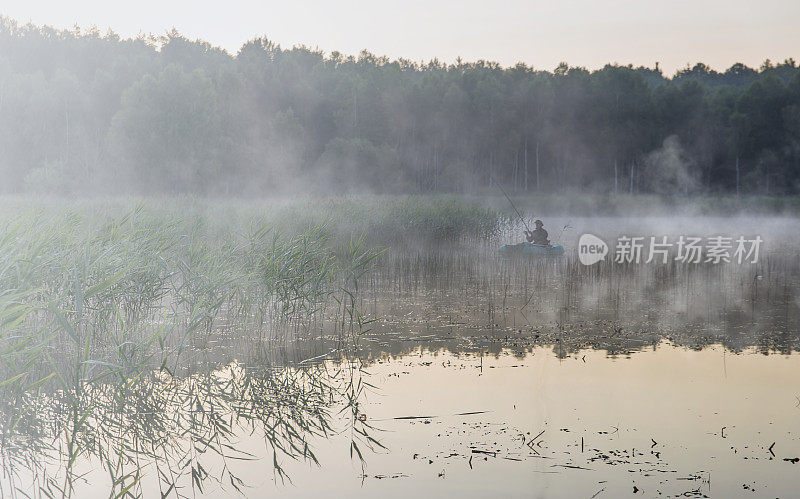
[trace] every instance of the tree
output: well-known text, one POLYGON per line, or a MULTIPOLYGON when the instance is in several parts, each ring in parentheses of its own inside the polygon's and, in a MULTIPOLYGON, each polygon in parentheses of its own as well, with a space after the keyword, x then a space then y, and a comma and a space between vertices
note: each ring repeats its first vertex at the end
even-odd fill
POLYGON ((179 65, 169 64, 157 76, 147 75, 123 93, 121 108, 114 117, 109 133, 112 144, 112 154, 122 166, 122 174, 139 189, 157 192, 210 192, 221 174, 217 167, 220 131, 217 98, 213 83, 202 69, 187 74, 179 65))
POLYGON ((752 69, 737 63, 721 73, 700 62, 666 78, 659 68, 608 65, 594 72, 562 62, 552 71, 535 70, 521 63, 507 69, 492 61, 443 63, 438 60, 418 63, 362 52, 356 56, 299 46, 285 49, 263 37, 246 42, 234 56, 202 40, 190 40, 174 30, 163 36, 122 39, 113 32, 22 25, 0 17, 0 170, 3 190, 15 192, 53 185, 58 192, 78 192, 113 186, 122 192, 221 195, 260 195, 315 185, 314 174, 336 182, 349 177, 358 181, 334 185, 339 191, 358 186, 380 191, 441 192, 480 192, 499 182, 515 191, 558 191, 576 189, 613 193, 658 191, 664 183, 651 153, 664 150, 667 138, 675 136, 696 192, 800 192, 800 146, 798 138, 800 72, 793 58, 752 69))

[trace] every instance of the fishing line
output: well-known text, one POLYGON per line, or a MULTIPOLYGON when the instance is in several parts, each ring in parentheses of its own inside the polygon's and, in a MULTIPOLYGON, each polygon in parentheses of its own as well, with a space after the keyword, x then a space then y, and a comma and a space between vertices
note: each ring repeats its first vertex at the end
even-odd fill
POLYGON ((531 232, 525 220, 513 202, 510 197, 503 188, 501 184, 495 180, 491 175, 490 180, 496 184, 509 202, 519 217, 528 232, 531 232))

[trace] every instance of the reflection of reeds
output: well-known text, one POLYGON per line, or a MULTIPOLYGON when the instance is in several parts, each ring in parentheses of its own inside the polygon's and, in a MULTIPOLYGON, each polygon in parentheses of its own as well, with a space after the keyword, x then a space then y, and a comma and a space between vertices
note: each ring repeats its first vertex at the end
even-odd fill
MULTIPOLYGON (((82 459, 96 459, 112 480, 115 490, 124 495, 139 487, 141 461, 153 460, 168 491, 186 471, 198 490, 208 475, 198 456, 211 449, 225 459, 236 455, 227 443, 237 422, 258 423, 274 453, 274 470, 283 478, 281 455, 316 460, 308 445, 308 437, 327 431, 327 377, 312 369, 243 371, 237 375, 193 374, 198 350, 234 338, 250 343, 251 350, 260 351, 301 338, 325 321, 327 305, 337 304, 334 321, 343 340, 364 330, 371 320, 363 312, 359 283, 381 252, 370 250, 362 237, 343 251, 332 245, 330 227, 321 223, 281 230, 253 216, 242 221, 221 220, 200 210, 162 212, 139 205, 125 214, 114 207, 98 213, 88 207, 45 208, 7 218, 0 236, 0 312, 0 466, 13 491, 22 473, 33 473, 39 486, 35 494, 70 494, 78 476, 73 467, 82 459), (64 467, 63 481, 55 481, 37 459, 52 456, 64 467)), ((236 488, 240 482, 230 474, 229 483, 236 488)))
POLYGON ((373 293, 374 315, 383 318, 382 329, 407 329, 406 315, 426 319, 426 331, 448 333, 456 322, 464 333, 484 334, 499 341, 510 335, 539 335, 540 342, 555 341, 559 334, 565 341, 573 338, 575 346, 590 345, 619 352, 640 347, 665 338, 694 345, 720 342, 735 350, 762 343, 766 349, 789 350, 800 348, 800 299, 800 259, 796 255, 772 251, 764 253, 758 264, 710 263, 689 264, 671 260, 666 263, 617 264, 612 257, 591 266, 580 265, 573 247, 563 258, 502 258, 497 255, 497 244, 482 244, 441 247, 422 252, 394 252, 383 259, 380 268, 372 275, 367 293, 373 293))
MULTIPOLYGON (((80 480, 71 467, 82 457, 98 462, 110 477, 113 487, 112 495, 142 494, 141 483, 147 468, 156 468, 158 486, 167 496, 183 487, 203 492, 206 480, 217 480, 238 489, 244 484, 235 473, 234 461, 254 459, 251 455, 236 448, 237 434, 260 435, 271 452, 274 471, 279 479, 287 478, 282 459, 304 459, 317 463, 310 441, 314 436, 326 436, 331 431, 329 405, 332 397, 352 399, 347 386, 333 378, 320 366, 281 369, 249 368, 245 365, 232 364, 219 370, 176 379, 165 372, 143 373, 134 378, 124 376, 109 383, 86 385, 79 399, 68 393, 56 394, 45 404, 56 412, 51 417, 55 425, 52 431, 62 445, 58 450, 65 466, 62 480, 43 480, 40 491, 57 488, 60 494, 68 495, 80 480)), ((27 460, 49 455, 40 448, 30 447, 8 451, 9 456, 25 455, 27 460)))

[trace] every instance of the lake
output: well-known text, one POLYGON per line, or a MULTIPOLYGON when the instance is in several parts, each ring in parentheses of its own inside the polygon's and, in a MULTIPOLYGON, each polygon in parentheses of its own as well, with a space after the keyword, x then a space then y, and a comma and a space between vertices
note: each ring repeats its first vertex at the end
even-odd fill
MULTIPOLYGON (((149 497, 158 494, 228 496, 238 488, 247 496, 317 497, 321 494, 372 497, 442 496, 613 497, 632 495, 677 497, 792 496, 800 484, 800 406, 799 357, 800 259, 796 252, 800 222, 786 218, 554 218, 545 219, 551 238, 568 248, 564 258, 500 258, 497 245, 518 240, 519 226, 511 225, 492 242, 460 241, 433 246, 389 248, 359 282, 351 314, 339 313, 346 294, 320 308, 304 326, 284 325, 305 332, 291 337, 248 333, 248 326, 225 315, 177 344, 183 353, 175 363, 127 372, 123 367, 83 385, 77 397, 58 390, 20 399, 15 428, 24 428, 3 445, 4 494, 107 496, 109 490, 149 497), (619 236, 710 236, 718 234, 764 238, 758 263, 613 263, 613 243, 619 236), (584 232, 598 235, 612 247, 610 257, 590 267, 577 262, 577 240, 584 232)), ((83 366, 101 368, 94 359, 83 366)))

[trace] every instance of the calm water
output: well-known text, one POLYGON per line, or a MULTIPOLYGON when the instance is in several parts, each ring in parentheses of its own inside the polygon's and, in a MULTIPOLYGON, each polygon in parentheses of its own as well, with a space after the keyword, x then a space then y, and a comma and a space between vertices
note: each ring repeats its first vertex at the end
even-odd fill
MULTIPOLYGON (((610 219, 546 220, 552 237, 569 248, 565 258, 540 261, 502 259, 495 252, 498 243, 390 251, 367 280, 359 307, 374 319, 356 341, 339 342, 323 319, 310 336, 278 345, 260 342, 224 323, 196 340, 172 376, 150 374, 123 382, 111 382, 86 395, 95 409, 80 432, 88 447, 77 459, 72 484, 74 497, 106 496, 112 487, 148 497, 161 493, 228 497, 238 487, 247 496, 317 497, 330 494, 367 497, 435 496, 614 497, 641 494, 646 496, 793 497, 800 486, 800 355, 800 257, 795 253, 800 223, 786 219, 695 219, 678 221, 663 218, 626 220, 610 219), (766 240, 759 264, 619 266, 604 262, 590 268, 579 265, 573 250, 582 232, 594 232, 610 242, 620 234, 670 236, 699 234, 760 235, 766 240)), ((4 474, 4 494, 15 488, 39 495, 48 475, 62 485, 69 438, 56 451, 37 450, 34 437, 4 444, 3 467, 17 470, 13 482, 4 474)), ((83 414, 51 393, 24 419, 34 435, 45 436, 52 421, 83 414)), ((513 241, 511 231, 500 242, 513 241)))
MULTIPOLYGON (((612 358, 591 349, 561 359, 549 348, 535 348, 521 357, 505 350, 493 355, 463 354, 422 349, 418 353, 378 359, 366 370, 377 388, 366 395, 363 410, 381 433, 382 442, 390 449, 369 455, 362 480, 360 467, 347 459, 346 446, 331 439, 323 445, 325 466, 317 470, 299 466, 293 486, 278 488, 285 494, 305 497, 334 490, 354 496, 402 496, 421 492, 428 495, 453 494, 482 498, 493 493, 530 497, 590 497, 599 492, 607 497, 629 495, 635 488, 649 496, 694 493, 730 497, 753 491, 759 496, 792 497, 800 484, 796 464, 785 460, 800 457, 800 386, 796 375, 800 360, 797 356, 732 355, 716 345, 697 352, 664 344, 628 358, 612 358)), ((271 479, 263 479, 264 487, 274 486, 271 479)))
MULTIPOLYGON (((628 357, 611 357, 595 350, 584 350, 562 358, 549 347, 536 347, 521 355, 506 349, 493 353, 460 353, 415 346, 404 356, 377 352, 358 375, 372 385, 360 397, 359 412, 374 429, 370 432, 384 447, 363 448, 364 464, 348 455, 353 423, 349 412, 332 411, 330 436, 308 439, 321 465, 284 459, 289 479, 283 480, 271 470, 272 452, 261 433, 243 424, 228 441, 236 450, 246 452, 253 461, 227 460, 227 466, 244 481, 246 495, 278 494, 290 497, 316 497, 333 493, 357 497, 459 494, 470 498, 496 494, 525 497, 621 497, 637 492, 650 496, 714 496, 793 497, 800 483, 795 460, 800 454, 800 384, 797 380, 800 356, 765 356, 749 351, 734 355, 716 344, 697 351, 664 343, 628 357)), ((80 497, 95 493, 101 497, 110 485, 107 477, 95 472, 89 483, 76 486, 80 497)), ((206 480, 205 492, 215 498, 231 494, 230 484, 206 480)), ((158 490, 156 469, 146 468, 142 485, 146 496, 158 490)), ((223 461, 213 454, 203 461, 212 475, 222 473, 223 461)), ((338 362, 327 361, 325 366, 332 372, 341 368, 338 362)), ((344 407, 341 399, 332 401, 332 409, 344 407)), ((96 465, 85 463, 86 471, 96 465)))

